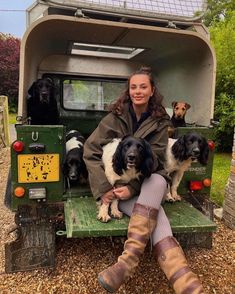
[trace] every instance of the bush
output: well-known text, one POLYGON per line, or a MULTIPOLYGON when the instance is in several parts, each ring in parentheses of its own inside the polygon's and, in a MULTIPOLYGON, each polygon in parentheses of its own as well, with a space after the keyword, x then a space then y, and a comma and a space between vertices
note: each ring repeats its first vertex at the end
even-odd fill
POLYGON ((218 99, 216 99, 215 114, 215 120, 219 121, 219 125, 215 127, 214 136, 214 137, 216 144, 216 150, 224 152, 231 152, 232 150, 233 140, 235 121, 235 100, 231 97, 229 97, 225 94, 223 93, 219 95, 218 99))
POLYGON ((234 112, 235 106, 235 86, 234 88, 235 75, 235 11, 228 11, 225 19, 211 24, 210 31, 212 44, 215 49, 217 61, 216 84, 215 112, 214 119, 220 122, 220 125, 215 128, 215 139, 217 143, 217 150, 225 152, 231 150, 233 139, 235 120, 235 116, 234 112))

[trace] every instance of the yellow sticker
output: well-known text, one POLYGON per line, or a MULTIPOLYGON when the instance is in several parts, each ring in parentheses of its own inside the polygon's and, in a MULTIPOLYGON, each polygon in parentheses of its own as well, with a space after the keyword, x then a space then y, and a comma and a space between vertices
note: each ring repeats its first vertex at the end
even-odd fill
POLYGON ((59 154, 22 154, 18 156, 18 183, 27 183, 48 182, 52 182, 59 181, 59 154))

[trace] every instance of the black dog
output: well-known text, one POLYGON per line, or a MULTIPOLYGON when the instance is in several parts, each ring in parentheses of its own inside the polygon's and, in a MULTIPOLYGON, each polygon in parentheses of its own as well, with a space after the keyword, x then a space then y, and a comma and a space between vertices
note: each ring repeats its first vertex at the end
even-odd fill
POLYGON ((153 164, 153 156, 150 144, 145 140, 141 138, 137 138, 130 136, 125 136, 119 143, 113 156, 113 160, 112 160, 114 172, 123 178, 124 173, 131 169, 135 169, 136 173, 140 172, 143 177, 150 177, 152 172, 153 164))
POLYGON ((42 78, 44 79, 39 79, 32 84, 28 91, 29 97, 27 101, 27 106, 28 116, 30 119, 30 124, 35 125, 54 125, 59 123, 59 117, 56 99, 55 98, 55 88, 54 84, 52 80, 48 78, 42 78))
POLYGON ((166 200, 171 201, 181 200, 181 197, 177 193, 177 189, 183 176, 185 171, 191 166, 191 163, 197 161, 203 165, 207 164, 209 153, 209 149, 207 140, 202 136, 196 133, 186 133, 188 134, 183 135, 177 139, 173 139, 169 138, 166 154, 165 168, 168 173, 172 175, 172 183, 170 188, 170 192, 167 195, 166 200))
MULTIPOLYGON (((124 183, 128 183, 131 179, 150 177, 153 167, 153 155, 150 144, 146 140, 139 138, 135 138, 131 136, 126 136, 122 139, 114 139, 109 143, 103 147, 103 153, 102 160, 104 164, 105 172, 107 178, 111 185, 115 186, 116 182, 120 180, 124 183)), ((108 222, 111 218, 108 213, 109 205, 102 204, 99 209, 98 217, 97 218, 103 222, 108 222)), ((111 204, 111 215, 117 218, 122 218, 122 213, 118 209, 118 202, 116 198, 111 204)))
POLYGON ((85 139, 81 134, 81 133, 75 130, 70 130, 66 135, 66 154, 65 161, 63 167, 63 172, 66 178, 68 178, 69 182, 74 183, 78 183, 83 184, 87 183, 88 178, 88 174, 85 163, 83 159, 83 147, 85 140, 85 139))

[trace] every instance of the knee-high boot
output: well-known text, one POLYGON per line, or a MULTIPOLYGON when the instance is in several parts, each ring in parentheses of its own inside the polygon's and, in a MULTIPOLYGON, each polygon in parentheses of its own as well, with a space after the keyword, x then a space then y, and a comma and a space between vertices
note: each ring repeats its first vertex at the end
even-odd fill
POLYGON ((127 239, 124 245, 124 250, 121 256, 119 256, 118 261, 114 265, 109 267, 98 275, 98 280, 101 286, 111 293, 117 291, 127 278, 130 277, 138 265, 140 257, 143 253, 150 236, 156 225, 157 216, 158 210, 151 207, 146 206, 136 203, 133 210, 130 220, 128 228, 128 232, 127 239))
POLYGON ((165 238, 159 242, 154 246, 154 254, 162 270, 163 270, 174 289, 176 294, 198 294, 204 293, 202 286, 196 274, 193 273, 189 267, 186 259, 182 249, 178 243, 175 238, 170 236, 165 238))

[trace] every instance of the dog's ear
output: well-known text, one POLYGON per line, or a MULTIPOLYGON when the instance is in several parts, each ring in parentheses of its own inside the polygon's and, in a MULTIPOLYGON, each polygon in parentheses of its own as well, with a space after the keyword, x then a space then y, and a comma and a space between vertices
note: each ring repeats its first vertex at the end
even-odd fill
POLYGON ((175 107, 178 102, 177 101, 173 101, 171 105, 172 105, 173 109, 175 107))
POLYGON ((114 170, 116 174, 121 175, 122 175, 123 171, 122 171, 124 167, 124 162, 122 154, 123 143, 122 142, 124 141, 121 141, 118 145, 115 152, 113 156, 112 164, 113 166, 113 170, 114 170))
POLYGON ((53 79, 52 79, 48 77, 45 79, 53 86, 54 86, 54 82, 53 79))
POLYGON ((64 176, 67 176, 68 174, 68 166, 66 160, 62 165, 62 172, 64 176))
POLYGON ((187 110, 190 109, 191 105, 187 103, 185 103, 185 106, 187 110))
POLYGON ((141 172, 144 177, 150 177, 153 171, 153 167, 154 163, 153 154, 151 147, 151 146, 146 140, 142 139, 143 144, 144 148, 144 160, 142 165, 141 166, 141 172))
POLYGON ((180 136, 173 145, 172 148, 172 153, 173 153, 175 158, 181 160, 179 161, 183 161, 185 158, 186 151, 185 140, 185 135, 181 136, 180 136))
POLYGON ((132 135, 128 134, 124 136, 123 135, 121 142, 123 142, 126 138, 131 137, 131 136, 132 135))
POLYGON ((34 97, 35 96, 36 82, 33 82, 33 83, 28 90, 28 94, 32 97, 34 97))
POLYGON ((87 179, 88 179, 88 171, 85 163, 82 159, 81 166, 81 172, 84 178, 87 179))
POLYGON ((208 161, 209 153, 209 148, 207 140, 203 137, 202 136, 202 141, 201 145, 202 147, 200 151, 200 154, 199 161, 202 165, 206 165, 208 161))
POLYGON ((50 86, 50 92, 52 97, 54 97, 54 96, 56 93, 56 87, 54 83, 53 79, 52 79, 48 77, 46 79, 50 86))

